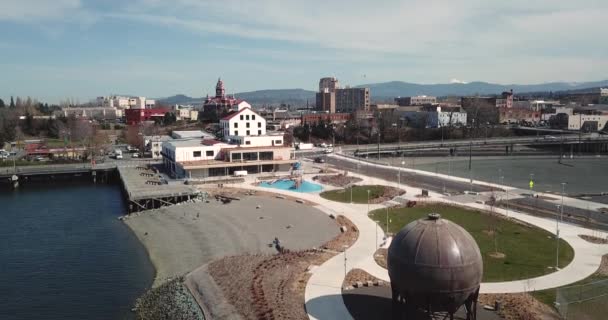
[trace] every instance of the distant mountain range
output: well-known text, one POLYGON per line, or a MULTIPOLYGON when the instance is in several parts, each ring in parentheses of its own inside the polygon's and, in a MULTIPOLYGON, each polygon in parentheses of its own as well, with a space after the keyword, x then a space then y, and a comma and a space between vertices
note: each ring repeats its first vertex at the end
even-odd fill
POLYGON ((482 82, 439 84, 418 84, 395 81, 382 83, 361 85, 356 87, 369 87, 372 97, 384 98, 391 97, 420 95, 443 96, 491 95, 494 94, 499 94, 504 91, 512 90, 516 93, 539 92, 550 92, 591 88, 608 86, 608 80, 602 81, 577 83, 557 82, 527 85, 521 85, 515 84, 505 85, 482 82))
MULTIPOLYGON (((608 87, 608 80, 603 81, 572 83, 560 82, 526 85, 511 84, 505 85, 482 82, 438 84, 419 84, 396 81, 360 85, 355 87, 370 87, 372 101, 392 101, 393 97, 422 95, 441 96, 493 95, 513 89, 516 94, 533 92, 537 93, 578 90, 591 88, 608 87)), ((297 106, 306 106, 307 102, 312 107, 315 103, 315 91, 301 89, 272 89, 238 93, 234 94, 237 98, 246 100, 254 106, 287 104, 297 106)), ((171 97, 156 99, 161 103, 170 105, 177 104, 189 104, 200 105, 205 98, 196 98, 180 94, 171 97)))

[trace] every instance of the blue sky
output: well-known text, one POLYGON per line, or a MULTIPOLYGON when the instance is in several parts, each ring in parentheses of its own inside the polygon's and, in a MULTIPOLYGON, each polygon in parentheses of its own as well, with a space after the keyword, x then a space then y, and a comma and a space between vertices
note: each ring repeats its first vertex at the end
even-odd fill
POLYGON ((211 94, 218 76, 223 78, 230 93, 272 88, 301 88, 314 90, 321 76, 337 76, 343 84, 358 84, 396 80, 419 83, 446 83, 452 81, 485 81, 497 83, 536 83, 554 81, 590 81, 608 79, 608 47, 603 26, 608 13, 608 0, 537 0, 487 1, 381 0, 377 1, 341 0, 276 1, 272 0, 173 0, 98 1, 88 0, 0 0, 0 97, 30 96, 53 103, 71 97, 82 102, 99 95, 126 94, 160 97, 181 93, 193 96, 211 94))

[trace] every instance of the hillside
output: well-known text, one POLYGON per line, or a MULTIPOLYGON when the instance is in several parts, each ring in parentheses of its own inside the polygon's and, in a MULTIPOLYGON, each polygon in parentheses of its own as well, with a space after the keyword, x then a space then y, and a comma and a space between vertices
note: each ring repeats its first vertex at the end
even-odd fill
MULTIPOLYGON (((392 101, 393 97, 420 95, 445 96, 488 95, 496 94, 513 89, 516 94, 533 92, 537 93, 542 92, 570 91, 601 87, 608 87, 608 80, 603 81, 574 83, 559 82, 525 85, 515 84, 505 85, 481 82, 438 84, 419 84, 396 81, 361 85, 356 87, 370 87, 372 101, 392 101)), ((237 93, 235 96, 257 106, 287 104, 295 106, 305 106, 308 102, 311 106, 315 104, 315 91, 301 89, 271 89, 237 93)), ((195 98, 179 94, 171 97, 156 99, 165 104, 188 104, 201 105, 204 98, 195 98)))

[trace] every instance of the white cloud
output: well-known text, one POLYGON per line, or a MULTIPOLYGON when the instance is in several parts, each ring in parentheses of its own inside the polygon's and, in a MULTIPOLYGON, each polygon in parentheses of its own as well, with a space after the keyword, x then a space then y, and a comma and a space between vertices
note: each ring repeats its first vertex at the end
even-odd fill
POLYGON ((396 53, 441 55, 436 52, 444 50, 443 56, 459 54, 476 56, 482 54, 511 54, 518 47, 529 45, 539 46, 539 50, 550 49, 549 45, 569 41, 585 42, 593 45, 590 39, 602 37, 602 31, 598 24, 608 13, 608 2, 600 0, 562 1, 551 0, 529 1, 518 0, 505 2, 468 0, 460 1, 400 1, 394 0, 373 2, 360 0, 340 1, 281 1, 271 0, 251 1, 235 0, 215 1, 177 0, 169 3, 157 0, 142 0, 127 8, 128 12, 117 16, 122 18, 188 29, 196 32, 221 34, 246 38, 297 42, 346 50, 396 53))
POLYGON ((4 20, 20 22, 45 21, 59 19, 66 17, 82 8, 81 0, 2 0, 0 3, 0 20, 4 20))

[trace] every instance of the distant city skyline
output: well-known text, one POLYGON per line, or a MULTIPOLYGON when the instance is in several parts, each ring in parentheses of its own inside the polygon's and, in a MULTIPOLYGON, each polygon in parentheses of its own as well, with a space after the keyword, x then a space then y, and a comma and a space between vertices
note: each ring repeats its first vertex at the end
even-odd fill
POLYGON ((336 75, 344 86, 397 80, 415 83, 442 83, 481 81, 504 84, 533 84, 557 81, 576 82, 606 80, 608 73, 608 44, 603 39, 601 22, 608 13, 608 3, 600 0, 567 1, 563 0, 515 1, 500 3, 467 0, 455 2, 431 1, 384 1, 380 3, 365 1, 304 2, 227 0, 217 1, 175 0, 98 1, 76 0, 5 0, 0 3, 0 28, 4 31, 0 43, 0 97, 6 101, 12 96, 28 96, 52 103, 69 97, 83 102, 100 95, 130 94, 156 98, 182 93, 194 97, 213 95, 217 77, 224 79, 228 93, 273 89, 299 88, 316 91, 320 77, 336 75))

